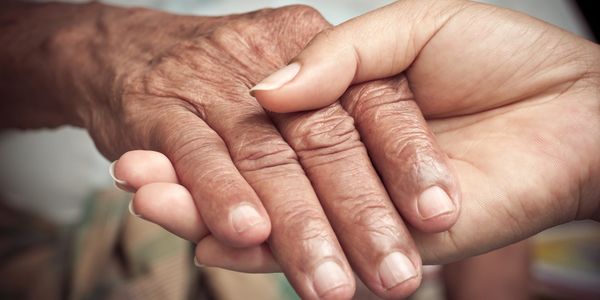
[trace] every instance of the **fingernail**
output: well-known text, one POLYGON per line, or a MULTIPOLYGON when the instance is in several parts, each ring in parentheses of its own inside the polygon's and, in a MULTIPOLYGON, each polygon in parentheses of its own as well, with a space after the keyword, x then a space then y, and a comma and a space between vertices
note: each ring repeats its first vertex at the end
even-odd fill
POLYGON ((133 207, 133 201, 132 199, 129 203, 128 207, 129 209, 130 214, 136 217, 140 218, 142 217, 141 215, 136 213, 133 207))
POLYGON ((408 280, 417 276, 417 273, 415 268, 411 261, 403 254, 399 252, 393 252, 385 257, 380 264, 379 270, 379 274, 382 281, 383 286, 388 290, 408 280))
POLYGON ((348 284, 348 278, 346 274, 338 264, 332 261, 326 261, 317 267, 314 273, 314 282, 313 282, 315 290, 320 297, 324 297, 328 293, 340 287, 348 284))
POLYGON ((204 267, 204 265, 200 264, 197 259, 198 258, 194 257, 193 260, 195 266, 201 268, 199 267, 204 267))
POLYGON ((266 78, 255 86, 249 91, 252 96, 256 90, 273 90, 277 89, 281 87, 285 84, 291 81, 299 72, 301 67, 299 63, 295 62, 284 67, 280 69, 266 78))
POLYGON ((455 208, 453 202, 445 191, 441 188, 437 186, 432 186, 424 191, 419 197, 417 205, 418 207, 418 211, 422 219, 426 220, 445 214, 452 212, 455 208))
POLYGON ((115 182, 118 184, 125 186, 127 185, 127 182, 123 180, 116 178, 114 171, 114 167, 117 161, 114 161, 110 164, 109 169, 109 173, 114 182, 115 182))
POLYGON ((256 209, 252 206, 248 204, 242 204, 233 209, 230 214, 230 219, 233 226, 235 230, 239 233, 241 233, 259 224, 264 223, 263 219, 256 209))

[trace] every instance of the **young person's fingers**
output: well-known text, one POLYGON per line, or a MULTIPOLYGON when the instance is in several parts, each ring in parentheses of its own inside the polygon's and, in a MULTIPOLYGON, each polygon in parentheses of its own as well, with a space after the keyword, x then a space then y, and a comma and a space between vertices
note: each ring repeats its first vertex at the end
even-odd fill
POLYGON ((251 92, 264 107, 275 112, 288 112, 314 109, 326 106, 336 101, 351 84, 377 79, 385 78, 398 74, 409 67, 420 51, 445 23, 450 18, 465 5, 462 1, 411 0, 399 1, 350 20, 331 29, 326 30, 317 35, 301 53, 288 65, 274 73, 252 88, 251 92))

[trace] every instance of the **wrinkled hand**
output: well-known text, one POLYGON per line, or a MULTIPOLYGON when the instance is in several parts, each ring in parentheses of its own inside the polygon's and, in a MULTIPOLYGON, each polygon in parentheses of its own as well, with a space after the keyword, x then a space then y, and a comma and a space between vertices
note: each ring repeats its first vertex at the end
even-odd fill
MULTIPOLYGON (((576 219, 600 219, 600 125, 600 52, 598 46, 552 26, 520 14, 480 4, 452 1, 402 1, 353 20, 318 36, 296 60, 301 64, 300 72, 288 83, 276 89, 255 89, 255 96, 268 108, 280 111, 313 108, 330 103, 343 93, 349 83, 394 75, 406 69, 406 73, 391 79, 361 84, 344 93, 341 103, 355 120, 361 136, 390 193, 394 195, 394 185, 389 180, 394 173, 387 163, 396 152, 390 150, 401 135, 390 120, 415 115, 405 108, 419 103, 443 150, 458 173, 463 194, 462 212, 456 224, 449 231, 437 233, 412 232, 424 261, 428 263, 442 263, 477 254, 517 241, 549 227, 576 219), (370 43, 364 43, 364 36, 370 36, 370 43), (386 25, 386 31, 373 30, 386 25)), ((139 209, 151 210, 162 205, 146 200, 139 209)), ((178 222, 165 214, 157 217, 162 224, 178 222)), ((193 213, 177 214, 178 219, 194 219, 193 213)), ((163 161, 161 169, 170 170, 169 161, 163 161)), ((133 163, 126 168, 145 168, 133 163)))
MULTIPOLYGON (((165 158, 154 153, 134 152, 140 156, 125 154, 113 168, 121 186, 137 191, 132 206, 137 213, 198 244, 197 257, 199 262, 244 271, 278 271, 274 257, 302 298, 349 298, 355 289, 352 268, 374 292, 383 297, 403 297, 415 290, 421 280, 420 257, 394 203, 413 227, 430 233, 448 229, 458 217, 460 193, 446 158, 433 142, 431 134, 414 103, 406 102, 404 115, 389 116, 384 123, 394 128, 394 137, 373 132, 374 151, 387 154, 380 158, 394 175, 385 180, 394 187, 391 200, 378 176, 349 114, 337 103, 318 111, 285 115, 267 114, 249 93, 250 87, 295 56, 315 34, 329 26, 316 11, 305 7, 290 7, 247 14, 210 18, 177 16, 146 10, 126 10, 100 24, 103 30, 93 45, 96 59, 106 64, 104 71, 113 80, 104 85, 111 93, 111 107, 90 109, 86 124, 99 148, 108 158, 115 158, 130 149, 149 149, 164 153, 165 158), (126 164, 137 161, 144 169, 129 168, 126 164), (149 201, 160 206, 145 206, 149 201), (260 244, 268 238, 268 246, 260 244)), ((364 130, 373 131, 375 119, 362 125, 364 130)))

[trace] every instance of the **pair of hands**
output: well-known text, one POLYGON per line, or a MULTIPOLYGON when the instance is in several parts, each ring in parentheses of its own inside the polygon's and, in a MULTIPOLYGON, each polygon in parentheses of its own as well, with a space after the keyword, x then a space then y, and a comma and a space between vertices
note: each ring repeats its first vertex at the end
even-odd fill
POLYGON ((534 19, 505 10, 474 3, 451 1, 401 1, 331 29, 318 13, 308 7, 293 7, 215 18, 174 16, 149 10, 116 10, 115 14, 127 15, 126 21, 107 22, 98 51, 109 79, 100 86, 110 87, 110 106, 91 106, 83 118, 100 150, 111 159, 130 149, 151 149, 159 152, 136 151, 123 154, 113 168, 120 187, 134 191, 133 209, 136 213, 197 244, 196 260, 203 264, 250 272, 284 271, 301 298, 349 298, 354 291, 353 269, 376 295, 390 299, 408 295, 420 284, 420 263, 444 263, 497 248, 572 219, 599 218, 600 179, 600 71, 598 46, 534 19), (253 93, 265 108, 278 112, 325 108, 294 114, 267 113, 247 92, 259 81, 291 60, 298 62, 255 88, 253 93))

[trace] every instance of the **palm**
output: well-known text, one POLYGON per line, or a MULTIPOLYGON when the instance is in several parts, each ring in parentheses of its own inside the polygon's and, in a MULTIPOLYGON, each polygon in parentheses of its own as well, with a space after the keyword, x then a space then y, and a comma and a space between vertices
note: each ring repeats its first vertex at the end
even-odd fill
POLYGON ((456 14, 430 39, 406 73, 408 96, 417 102, 440 144, 451 160, 460 179, 463 198, 461 216, 453 228, 447 232, 436 234, 414 233, 426 262, 447 261, 492 249, 526 237, 554 225, 578 218, 591 217, 582 213, 599 191, 588 181, 599 176, 600 131, 597 69, 598 46, 529 17, 485 6, 473 5, 456 14))
POLYGON ((460 218, 454 227, 448 232, 431 235, 416 234, 426 261, 445 261, 489 250, 528 236, 551 226, 583 217, 579 212, 585 191, 584 180, 592 175, 593 168, 585 167, 596 165, 599 142, 598 134, 600 126, 590 115, 598 110, 598 105, 584 88, 574 88, 563 93, 533 95, 511 104, 462 116, 431 119, 429 123, 442 147, 450 158, 459 176, 463 195, 463 206, 460 218))

